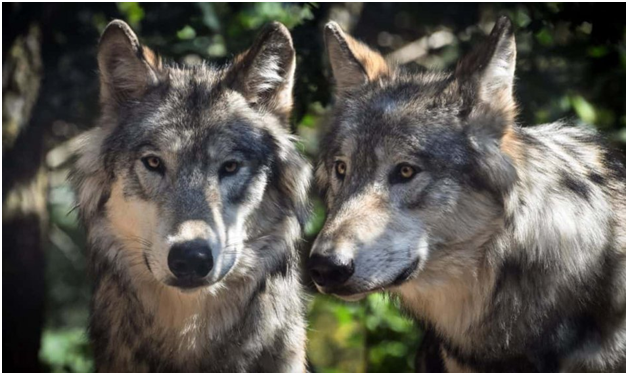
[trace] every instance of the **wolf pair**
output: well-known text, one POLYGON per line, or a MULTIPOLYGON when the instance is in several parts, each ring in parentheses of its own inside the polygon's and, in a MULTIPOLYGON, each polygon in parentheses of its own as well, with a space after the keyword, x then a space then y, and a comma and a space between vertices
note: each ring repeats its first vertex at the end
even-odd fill
MULTIPOLYGON (((315 175, 327 208, 327 220, 312 249, 307 268, 320 291, 351 300, 379 291, 389 291, 409 314, 426 325, 427 333, 419 363, 424 370, 475 371, 625 371, 625 168, 591 131, 554 124, 525 129, 517 126, 513 84, 516 52, 511 22, 501 17, 485 44, 460 62, 453 73, 411 73, 389 62, 330 23, 324 28, 327 48, 337 88, 335 105, 315 175)), ((295 57, 289 30, 277 23, 267 26, 251 48, 225 67, 165 65, 122 21, 112 21, 101 38, 98 55, 102 114, 99 126, 85 135, 73 175, 82 218, 87 228, 91 268, 95 282, 90 329, 98 371, 305 371, 305 326, 297 247, 308 212, 309 165, 295 149, 289 129, 295 57)))

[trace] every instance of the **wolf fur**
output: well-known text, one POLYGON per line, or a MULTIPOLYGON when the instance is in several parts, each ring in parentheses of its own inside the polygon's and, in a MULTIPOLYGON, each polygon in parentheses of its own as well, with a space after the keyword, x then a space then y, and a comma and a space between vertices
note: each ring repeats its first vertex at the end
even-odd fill
POLYGON ((276 22, 264 29, 253 46, 225 67, 165 65, 155 53, 140 44, 130 27, 122 21, 112 21, 101 36, 98 55, 101 85, 101 116, 99 125, 84 137, 72 177, 77 193, 81 217, 87 229, 91 271, 95 282, 89 332, 94 348, 96 367, 99 371, 221 372, 258 371, 286 372, 305 371, 305 321, 298 269, 297 247, 308 208, 306 201, 310 168, 295 148, 288 121, 291 109, 295 55, 288 29, 276 22), (198 240, 211 246, 214 265, 201 286, 193 288, 180 287, 169 269, 167 259, 170 246, 181 241, 198 240), (235 174, 223 177, 221 164, 232 159, 240 167, 235 174), (149 170, 142 160, 147 155, 160 158, 162 170, 149 170))
POLYGON ((316 171, 316 180, 327 205, 327 220, 313 247, 310 260, 334 257, 341 264, 351 264, 351 275, 342 285, 318 286, 319 290, 353 301, 371 292, 386 291, 398 297, 405 311, 428 326, 429 336, 437 338, 442 363, 448 371, 614 371, 625 372, 625 165, 594 131, 562 122, 525 128, 516 123, 516 105, 513 94, 516 48, 511 22, 502 16, 485 43, 459 63, 454 73, 413 73, 391 63, 347 35, 334 23, 327 24, 324 35, 337 87, 336 102, 316 171))

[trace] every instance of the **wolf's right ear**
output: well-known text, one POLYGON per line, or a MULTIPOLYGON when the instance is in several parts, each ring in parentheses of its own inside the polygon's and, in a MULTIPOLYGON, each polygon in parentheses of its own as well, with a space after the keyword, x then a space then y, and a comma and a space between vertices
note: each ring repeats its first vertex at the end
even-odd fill
POLYGON ((98 50, 98 62, 101 84, 101 103, 106 104, 115 104, 130 99, 137 99, 142 96, 148 87, 156 85, 162 79, 163 73, 161 60, 154 52, 140 44, 138 38, 128 24, 120 20, 114 20, 107 25, 100 39, 98 50))
POLYGON ((382 55, 372 50, 365 45, 346 34, 338 24, 332 21, 326 24, 325 29, 325 43, 333 73, 337 86, 338 91, 341 92, 390 75, 391 73, 391 68, 382 55))

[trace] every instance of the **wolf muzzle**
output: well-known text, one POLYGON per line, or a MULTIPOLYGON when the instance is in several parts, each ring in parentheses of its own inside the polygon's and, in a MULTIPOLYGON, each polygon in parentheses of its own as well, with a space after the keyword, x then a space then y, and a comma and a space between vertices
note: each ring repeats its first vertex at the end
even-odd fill
POLYGON ((334 255, 328 256, 324 256, 317 254, 313 254, 308 261, 308 269, 314 282, 321 287, 332 288, 340 286, 346 282, 353 274, 355 270, 353 259, 343 259, 334 255))
POLYGON ((168 260, 168 266, 170 270, 176 278, 175 286, 183 288, 190 288, 199 286, 203 284, 203 280, 209 273, 213 267, 213 261, 211 249, 205 240, 194 240, 174 244, 169 251, 168 260))

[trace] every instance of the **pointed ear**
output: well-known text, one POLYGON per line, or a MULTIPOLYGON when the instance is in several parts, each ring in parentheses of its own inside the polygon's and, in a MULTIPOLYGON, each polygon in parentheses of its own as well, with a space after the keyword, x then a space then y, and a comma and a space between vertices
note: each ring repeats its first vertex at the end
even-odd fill
POLYGON ((148 87, 156 85, 164 78, 161 60, 154 52, 140 44, 138 38, 132 30, 124 21, 115 20, 108 24, 101 37, 98 50, 98 62, 101 84, 101 101, 105 104, 114 104, 131 99, 137 99, 142 96, 148 87))
POLYGON ((502 16, 497 21, 491 33, 486 41, 472 53, 460 61, 456 70, 456 77, 464 81, 471 80, 476 86, 475 90, 482 102, 490 103, 492 107, 501 111, 509 120, 513 120, 516 115, 516 103, 513 95, 514 77, 516 58, 516 46, 512 23, 508 17, 502 16))
POLYGON ((293 103, 292 92, 296 62, 295 54, 290 33, 286 27, 280 23, 274 21, 263 29, 251 48, 237 57, 230 72, 230 81, 233 89, 243 94, 250 104, 256 107, 273 113, 287 122, 291 112, 293 103))
POLYGON ((516 46, 512 22, 503 15, 497 21, 488 39, 473 52, 459 62, 455 74, 463 94, 464 100, 468 102, 469 112, 467 120, 469 124, 468 134, 473 140, 472 145, 484 155, 478 168, 484 171, 485 177, 498 190, 507 191, 518 177, 512 161, 518 159, 519 147, 514 135, 512 126, 515 122, 517 111, 513 92, 516 55, 516 46))
POLYGON ((374 81, 380 78, 391 75, 391 68, 382 55, 370 49, 366 46, 345 33, 337 23, 333 22, 329 22, 325 27, 325 42, 334 77, 336 81, 338 91, 342 92, 370 81, 374 81))

